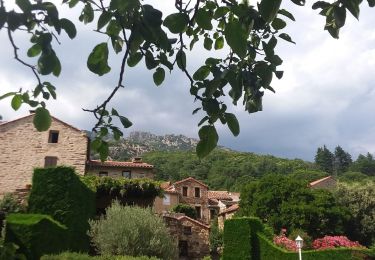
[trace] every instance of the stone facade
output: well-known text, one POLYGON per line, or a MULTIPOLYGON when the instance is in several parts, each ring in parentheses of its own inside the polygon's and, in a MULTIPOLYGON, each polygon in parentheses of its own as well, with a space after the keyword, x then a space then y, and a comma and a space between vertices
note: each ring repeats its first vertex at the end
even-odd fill
POLYGON ((145 178, 154 179, 154 166, 143 162, 141 158, 135 158, 130 162, 108 161, 103 162, 95 160, 90 160, 87 165, 87 175, 107 176, 115 178, 145 178))
POLYGON ((234 216, 234 215, 239 209, 239 205, 237 204, 235 204, 233 205, 219 213, 218 218, 218 225, 219 229, 223 230, 224 228, 224 226, 225 220, 230 219, 234 216))
POLYGON ((38 132, 33 125, 33 120, 34 114, 30 115, 11 121, 0 124, 0 195, 9 192, 13 192, 17 189, 22 189, 31 183, 33 168, 38 167, 44 167, 46 163, 51 164, 74 166, 78 174, 84 174, 87 158, 88 139, 85 133, 74 127, 56 118, 52 117, 52 123, 50 129, 44 132, 38 132))
POLYGON ((210 227, 200 222, 190 218, 184 215, 178 214, 171 215, 164 215, 163 218, 169 230, 171 235, 178 244, 179 249, 179 253, 180 259, 201 259, 205 256, 209 255, 210 251, 209 240, 209 235, 210 227))
POLYGON ((172 208, 178 204, 179 204, 179 193, 171 191, 165 191, 164 196, 163 198, 157 197, 155 199, 153 207, 155 213, 164 213, 170 211, 171 209, 172 208))

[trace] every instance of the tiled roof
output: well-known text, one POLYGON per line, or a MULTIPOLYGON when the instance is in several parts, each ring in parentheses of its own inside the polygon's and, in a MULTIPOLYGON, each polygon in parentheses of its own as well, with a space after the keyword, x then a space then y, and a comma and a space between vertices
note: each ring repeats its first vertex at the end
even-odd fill
POLYGON ((235 204, 233 205, 219 213, 219 215, 221 215, 237 211, 239 209, 239 205, 237 204, 235 204))
POLYGON ((172 215, 163 215, 163 217, 169 218, 173 218, 178 220, 179 221, 184 220, 184 219, 189 221, 206 229, 210 229, 210 226, 207 225, 197 220, 191 218, 185 215, 180 216, 174 215, 176 216, 172 215))
POLYGON ((217 199, 213 199, 209 198, 208 201, 209 205, 218 205, 219 201, 217 199))
POLYGON ((175 182, 173 185, 179 184, 183 183, 187 181, 193 181, 203 186, 208 188, 208 186, 202 182, 197 180, 196 179, 192 177, 189 177, 180 181, 175 182))
POLYGON ((166 189, 170 187, 171 183, 170 181, 166 182, 162 182, 160 185, 160 186, 162 189, 166 189))
POLYGON ((332 178, 332 176, 327 176, 329 177, 325 177, 321 179, 319 179, 310 183, 309 184, 310 187, 312 187, 320 183, 332 178))
POLYGON ((232 200, 232 198, 229 193, 228 191, 208 191, 208 197, 209 199, 226 200, 232 200))
POLYGON ((117 167, 136 168, 154 168, 154 166, 150 164, 142 162, 130 162, 112 161, 106 161, 102 162, 98 160, 90 160, 89 162, 88 160, 88 165, 92 167, 117 167))

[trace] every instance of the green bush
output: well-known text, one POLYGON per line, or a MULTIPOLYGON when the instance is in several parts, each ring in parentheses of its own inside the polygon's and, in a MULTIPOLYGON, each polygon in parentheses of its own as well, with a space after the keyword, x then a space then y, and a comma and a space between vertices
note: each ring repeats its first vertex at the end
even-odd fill
POLYGON ((178 213, 182 213, 189 217, 193 219, 197 219, 197 212, 195 208, 187 204, 178 204, 172 208, 172 211, 178 213))
POLYGON ((164 259, 175 259, 177 250, 176 245, 172 240, 165 225, 160 217, 154 215, 150 209, 137 207, 122 206, 116 201, 107 209, 106 216, 102 216, 99 220, 94 220, 90 221, 90 230, 89 234, 92 239, 92 242, 98 250, 101 255, 123 255, 140 256, 145 255, 158 257, 164 259))
POLYGON ((153 257, 142 256, 138 257, 126 256, 90 256, 86 254, 73 253, 69 252, 64 252, 64 253, 57 255, 47 255, 43 256, 40 260, 158 260, 157 258, 153 257))
POLYGON ((73 168, 60 166, 55 168, 45 168, 35 169, 32 182, 32 187, 29 199, 29 209, 30 213, 37 213, 50 215, 56 220, 65 225, 68 229, 68 234, 69 248, 74 251, 83 251, 87 252, 89 248, 89 240, 87 233, 89 228, 88 219, 93 217, 95 212, 95 194, 83 183, 75 172, 73 168))
POLYGON ((223 231, 219 229, 218 223, 218 219, 216 217, 215 219, 211 221, 209 238, 210 240, 210 251, 213 253, 218 254, 223 245, 223 231))
POLYGON ((50 216, 38 214, 9 214, 6 219, 5 236, 5 243, 13 243, 19 246, 19 252, 25 255, 28 260, 35 259, 39 259, 42 255, 52 253, 58 253, 67 250, 68 245, 67 228, 63 225, 52 219, 50 216))
POLYGON ((246 260, 251 260, 251 256, 250 254, 252 249, 251 246, 251 234, 250 223, 247 218, 241 218, 237 219, 233 219, 227 220, 226 219, 224 229, 224 243, 223 260, 235 260, 239 259, 246 260))
POLYGON ((16 213, 25 211, 25 207, 18 202, 15 196, 11 193, 6 193, 0 201, 0 211, 4 212, 5 213, 16 213))

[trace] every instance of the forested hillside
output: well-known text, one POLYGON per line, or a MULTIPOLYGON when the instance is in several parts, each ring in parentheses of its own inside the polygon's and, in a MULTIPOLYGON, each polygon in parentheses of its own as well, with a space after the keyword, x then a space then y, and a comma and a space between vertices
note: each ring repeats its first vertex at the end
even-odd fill
POLYGON ((327 175, 325 172, 318 170, 315 164, 298 159, 290 160, 267 155, 259 155, 252 153, 239 152, 217 149, 201 161, 199 160, 194 151, 187 151, 165 152, 160 151, 147 153, 143 155, 143 160, 155 165, 156 169, 156 178, 160 180, 170 180, 174 181, 191 176, 203 181, 209 185, 211 189, 224 189, 234 191, 239 191, 242 184, 252 180, 257 179, 268 173, 275 173, 293 175, 297 178, 301 178, 311 181, 327 175))

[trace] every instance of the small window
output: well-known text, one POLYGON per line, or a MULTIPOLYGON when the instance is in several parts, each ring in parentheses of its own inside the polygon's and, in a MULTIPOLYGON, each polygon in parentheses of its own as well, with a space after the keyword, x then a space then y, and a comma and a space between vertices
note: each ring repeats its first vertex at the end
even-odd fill
POLYGON ((123 171, 122 173, 122 177, 126 178, 131 179, 131 171, 123 171))
POLYGON ((195 187, 195 196, 196 198, 200 198, 200 188, 199 187, 195 187))
POLYGON ((45 160, 44 167, 55 167, 57 164, 57 159, 58 159, 57 157, 47 156, 46 155, 45 160))
POLYGON ((59 131, 51 130, 49 132, 49 137, 48 142, 51 143, 58 143, 59 135, 59 131))
POLYGON ((211 220, 215 218, 216 216, 216 210, 215 209, 211 209, 210 212, 210 218, 211 220))
POLYGON ((100 172, 99 173, 99 177, 103 177, 108 176, 108 172, 102 171, 100 172))
POLYGON ((169 194, 165 194, 163 200, 163 205, 170 205, 170 195, 169 194))
POLYGON ((197 213, 197 218, 200 219, 201 217, 201 207, 200 206, 196 206, 195 208, 197 213))
POLYGON ((188 195, 188 187, 184 186, 183 187, 183 192, 182 193, 184 194, 181 194, 185 197, 189 196, 188 195))
POLYGON ((183 233, 186 235, 191 235, 192 233, 192 227, 190 226, 183 226, 183 233))

